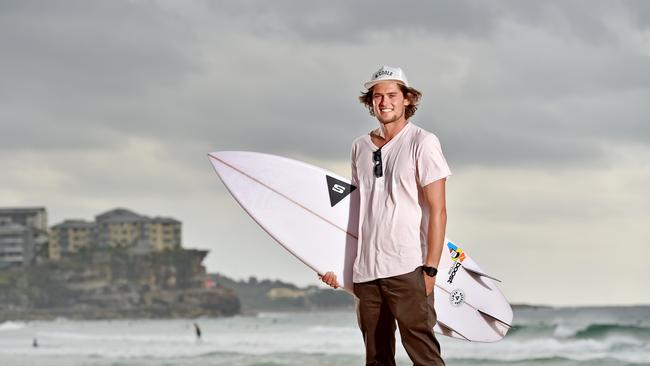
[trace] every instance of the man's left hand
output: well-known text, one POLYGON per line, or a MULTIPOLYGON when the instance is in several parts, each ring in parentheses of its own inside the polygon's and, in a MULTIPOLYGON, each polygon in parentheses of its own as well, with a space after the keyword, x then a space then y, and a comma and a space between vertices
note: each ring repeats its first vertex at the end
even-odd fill
POLYGON ((428 296, 431 294, 433 290, 435 285, 435 281, 436 277, 432 277, 428 275, 425 273, 423 273, 424 280, 426 291, 426 295, 428 296))

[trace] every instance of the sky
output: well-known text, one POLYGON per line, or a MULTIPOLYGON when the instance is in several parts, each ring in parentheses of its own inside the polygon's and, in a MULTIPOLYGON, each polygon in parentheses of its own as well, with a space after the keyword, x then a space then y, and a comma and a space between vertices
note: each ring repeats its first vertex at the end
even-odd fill
POLYGON ((118 206, 151 216, 169 216, 182 220, 185 247, 210 249, 206 269, 236 278, 275 278, 302 285, 318 283, 316 275, 271 240, 237 205, 211 168, 206 153, 219 150, 251 150, 300 159, 348 176, 351 140, 377 127, 377 123, 356 100, 369 76, 382 65, 402 66, 412 85, 423 93, 423 100, 411 122, 438 135, 453 175, 447 183, 448 234, 490 273, 502 280, 501 288, 510 302, 557 305, 618 305, 650 303, 650 266, 650 122, 650 3, 645 1, 401 1, 300 1, 46 1, 0 0, 0 206, 46 206, 50 225, 72 218, 87 219, 118 206))

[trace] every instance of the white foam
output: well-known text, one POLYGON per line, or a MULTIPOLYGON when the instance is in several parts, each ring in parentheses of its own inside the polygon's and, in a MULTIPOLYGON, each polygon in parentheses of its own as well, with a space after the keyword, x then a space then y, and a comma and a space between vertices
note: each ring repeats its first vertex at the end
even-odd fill
POLYGON ((342 333, 355 334, 361 334, 358 328, 354 327, 346 326, 314 326, 307 328, 307 332, 320 333, 325 333, 332 334, 330 333, 338 334, 342 333))
POLYGON ((466 358, 487 359, 499 361, 525 361, 531 359, 560 357, 583 361, 588 361, 606 358, 611 358, 626 362, 645 362, 650 361, 650 352, 640 348, 641 344, 637 340, 626 337, 609 337, 605 339, 568 339, 540 338, 524 340, 507 339, 498 343, 490 344, 450 342, 446 339, 441 339, 442 347, 444 355, 449 358, 466 358))
MULTIPOLYGON (((269 312, 257 317, 240 317, 198 320, 203 331, 203 341, 196 341, 192 324, 195 320, 70 321, 60 322, 7 322, 0 324, 0 350, 0 356, 24 355, 28 358, 32 355, 58 355, 68 357, 96 357, 110 359, 149 357, 160 359, 201 356, 209 353, 236 354, 252 357, 265 354, 320 354, 326 356, 347 355, 364 355, 363 339, 357 327, 355 314, 351 312, 329 313, 275 313, 269 312), (33 349, 31 345, 33 337, 38 337, 40 347, 33 349)), ((650 362, 650 345, 645 344, 645 338, 636 336, 635 331, 628 334, 614 334, 590 338, 574 338, 575 332, 586 327, 572 318, 561 321, 540 324, 540 333, 536 336, 534 326, 522 336, 508 336, 500 342, 489 344, 473 343, 439 337, 445 358, 460 358, 502 361, 524 361, 535 358, 565 357, 570 359, 586 361, 610 358, 624 362, 635 363, 650 362)), ((398 357, 407 357, 400 343, 400 336, 396 333, 398 357)))
POLYGON ((0 331, 13 330, 21 329, 26 327, 28 325, 24 322, 7 321, 0 324, 0 331))
POLYGON ((263 318, 261 319, 268 318, 282 318, 295 317, 295 314, 284 312, 260 312, 255 316, 258 318, 263 318))

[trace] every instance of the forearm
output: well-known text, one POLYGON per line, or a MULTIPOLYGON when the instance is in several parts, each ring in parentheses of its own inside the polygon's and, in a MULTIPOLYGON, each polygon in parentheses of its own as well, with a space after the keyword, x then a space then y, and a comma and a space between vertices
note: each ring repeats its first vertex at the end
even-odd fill
POLYGON ((438 267, 444 242, 447 218, 446 210, 444 208, 436 212, 431 212, 428 225, 427 250, 427 254, 425 262, 425 265, 429 266, 438 267))

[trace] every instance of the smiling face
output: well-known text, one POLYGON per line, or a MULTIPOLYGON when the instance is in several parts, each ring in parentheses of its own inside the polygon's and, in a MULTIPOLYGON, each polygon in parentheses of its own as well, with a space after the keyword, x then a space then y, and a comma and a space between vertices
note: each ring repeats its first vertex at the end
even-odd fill
POLYGON ((386 81, 376 84, 372 89, 372 105, 374 114, 381 124, 404 121, 405 119, 405 107, 411 103, 406 99, 398 83, 393 81, 386 81))

